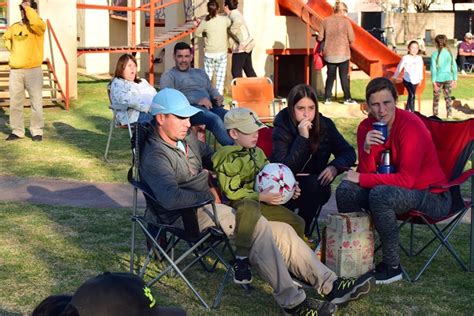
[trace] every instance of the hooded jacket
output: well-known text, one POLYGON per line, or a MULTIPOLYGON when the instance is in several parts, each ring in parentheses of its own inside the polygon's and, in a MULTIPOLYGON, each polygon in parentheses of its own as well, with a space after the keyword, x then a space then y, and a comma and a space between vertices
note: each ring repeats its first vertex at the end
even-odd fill
POLYGON ((260 171, 268 162, 263 150, 257 147, 253 148, 245 148, 237 145, 223 146, 213 155, 212 159, 214 170, 217 174, 217 177, 220 189, 228 199, 233 201, 247 198, 257 200, 259 195, 254 189, 256 176, 260 171))
POLYGON ((310 153, 310 140, 299 135, 297 126, 292 122, 287 107, 279 112, 274 121, 274 127, 272 135, 273 146, 270 161, 282 163, 286 165, 292 170, 294 174, 300 173, 319 174, 329 165, 334 166, 339 174, 345 171, 355 164, 356 158, 355 150, 344 138, 339 132, 332 120, 319 113, 321 135, 319 147, 315 153, 310 153), (335 157, 330 163, 329 160, 332 153, 335 157))
POLYGON ((151 212, 158 217, 161 222, 165 224, 171 224, 182 215, 183 211, 187 211, 197 205, 214 199, 209 190, 209 173, 203 166, 211 168, 211 163, 210 158, 213 152, 211 148, 198 140, 193 133, 189 132, 184 141, 186 152, 172 146, 164 141, 153 126, 151 133, 147 138, 141 152, 141 160, 139 170, 141 179, 150 187, 158 203, 154 203, 153 208, 151 212))

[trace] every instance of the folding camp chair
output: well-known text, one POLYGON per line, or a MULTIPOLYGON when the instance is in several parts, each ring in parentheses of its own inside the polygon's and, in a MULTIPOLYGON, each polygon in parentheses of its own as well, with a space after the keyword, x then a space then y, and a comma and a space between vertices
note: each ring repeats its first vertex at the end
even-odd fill
POLYGON ((255 77, 247 78, 243 77, 233 79, 231 83, 232 99, 232 107, 244 107, 250 109, 255 112, 260 119, 264 122, 269 122, 273 121, 273 117, 283 108, 286 107, 286 99, 278 99, 274 97, 274 90, 273 83, 269 77, 255 77))
POLYGON ((198 263, 209 272, 213 272, 216 268, 218 263, 222 263, 225 271, 211 306, 213 309, 219 305, 226 282, 232 274, 231 266, 217 248, 223 246, 222 251, 227 247, 234 259, 235 257, 227 237, 220 228, 214 203, 210 200, 198 205, 189 205, 187 209, 181 210, 182 228, 161 221, 156 207, 161 202, 156 200, 151 189, 139 176, 140 149, 144 143, 148 134, 155 128, 149 124, 137 124, 132 138, 133 162, 128 174, 128 181, 134 187, 133 204, 130 272, 135 273, 135 259, 136 253, 135 230, 137 225, 145 236, 149 250, 137 275, 143 278, 151 262, 156 257, 165 267, 147 283, 149 287, 166 275, 170 275, 181 278, 196 296, 205 308, 209 310, 210 306, 185 275, 188 269, 198 263), (211 203, 213 211, 215 226, 199 232, 196 212, 198 208, 211 203), (138 214, 137 195, 139 190, 144 194, 147 207, 144 215, 138 214), (210 266, 205 259, 210 254, 214 255, 214 261, 210 266))
POLYGON ((128 112, 124 111, 126 119, 126 124, 121 124, 117 118, 117 114, 119 111, 115 109, 112 105, 112 102, 110 96, 110 88, 111 90, 110 83, 107 86, 107 90, 109 101, 109 109, 112 111, 113 115, 111 121, 110 121, 108 137, 106 145, 106 147, 104 155, 104 160, 108 161, 107 160, 108 153, 110 146, 112 135, 114 128, 117 128, 128 129, 130 140, 132 137, 132 129, 134 124, 130 124, 129 119, 128 112))
MULTIPOLYGON (((259 129, 259 136, 257 142, 257 147, 261 148, 264 152, 267 157, 270 157, 272 150, 272 127, 269 126, 269 128, 259 129)), ((312 236, 315 229, 317 233, 317 239, 318 237, 317 243, 321 242, 321 236, 318 219, 322 209, 321 205, 317 210, 310 226, 309 234, 312 236)))
MULTIPOLYGON (((437 241, 438 245, 415 276, 412 279, 404 268, 404 273, 408 280, 413 282, 417 281, 443 247, 444 246, 460 265, 463 270, 467 271, 467 267, 449 241, 450 237, 457 227, 466 213, 473 205, 472 194, 473 196, 472 184, 474 172, 473 165, 468 171, 463 171, 474 149, 474 119, 470 119, 463 121, 442 121, 438 119, 428 118, 416 112, 428 128, 431 133, 441 165, 449 181, 449 182, 439 187, 450 189, 452 197, 452 206, 449 214, 442 218, 434 219, 417 210, 413 210, 401 215, 397 215, 398 219, 403 221, 400 226, 400 229, 408 223, 410 223, 410 242, 408 251, 401 243, 400 248, 410 257, 414 257, 426 250, 428 246, 437 241), (422 225, 429 228, 435 236, 432 239, 418 250, 414 250, 414 224, 422 225), (460 185, 470 179, 471 178, 471 201, 464 201, 461 195, 460 185)), ((474 248, 473 239, 473 232, 471 232, 471 238, 470 242, 471 250, 471 269, 473 264, 472 260, 474 248)), ((471 226, 471 230, 474 230, 474 226, 471 226)))

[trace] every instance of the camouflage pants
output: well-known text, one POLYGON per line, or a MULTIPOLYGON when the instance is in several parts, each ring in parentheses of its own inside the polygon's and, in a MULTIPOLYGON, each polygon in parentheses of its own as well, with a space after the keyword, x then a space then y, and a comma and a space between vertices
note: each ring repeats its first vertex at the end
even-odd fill
POLYGON ((451 85, 452 81, 446 81, 444 82, 438 82, 436 83, 440 86, 437 91, 433 90, 433 115, 438 116, 438 113, 439 103, 441 91, 443 91, 444 96, 446 104, 447 115, 448 117, 452 116, 452 106, 451 89, 451 85))

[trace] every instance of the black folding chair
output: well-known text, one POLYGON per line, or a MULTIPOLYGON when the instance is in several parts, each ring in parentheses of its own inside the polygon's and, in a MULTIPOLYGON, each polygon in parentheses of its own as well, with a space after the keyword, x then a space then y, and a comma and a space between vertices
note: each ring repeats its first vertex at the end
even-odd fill
POLYGON ((163 269, 147 283, 149 287, 166 275, 180 277, 196 296, 206 309, 216 308, 220 303, 225 285, 232 273, 231 266, 221 253, 227 247, 234 259, 235 257, 227 237, 220 228, 219 222, 216 213, 216 208, 214 202, 210 200, 197 205, 189 205, 186 210, 181 210, 182 227, 167 223, 161 222, 156 211, 160 201, 156 200, 150 188, 145 182, 140 180, 139 174, 140 150, 148 135, 154 127, 149 124, 144 125, 138 124, 135 129, 132 141, 133 162, 128 174, 128 181, 134 187, 130 271, 135 274, 136 238, 136 224, 145 236, 148 247, 148 252, 141 266, 138 270, 138 275, 143 278, 152 260, 156 259, 164 265, 163 269), (206 301, 185 275, 186 271, 198 262, 207 272, 212 272, 216 269, 219 262, 223 265, 225 271, 211 306, 206 301), (197 209, 210 204, 212 208, 215 226, 199 231, 197 216, 197 209), (139 214, 137 203, 138 190, 143 192, 147 206, 144 215, 139 214), (213 264, 208 264, 204 259, 213 254, 213 264), (216 248, 222 246, 221 251, 216 248))

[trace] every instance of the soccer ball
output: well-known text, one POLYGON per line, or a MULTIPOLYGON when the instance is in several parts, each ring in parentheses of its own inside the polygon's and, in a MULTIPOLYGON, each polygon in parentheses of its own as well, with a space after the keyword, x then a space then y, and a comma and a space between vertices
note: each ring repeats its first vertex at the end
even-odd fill
POLYGON ((290 168, 283 164, 279 163, 269 163, 257 174, 255 182, 255 191, 259 193, 272 186, 274 188, 269 192, 276 193, 280 193, 283 198, 282 202, 279 204, 284 204, 290 200, 295 190, 296 185, 296 181, 294 176, 290 168))

